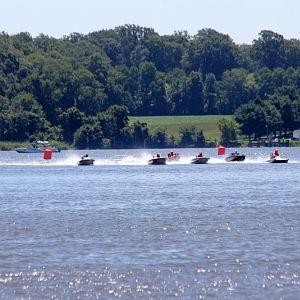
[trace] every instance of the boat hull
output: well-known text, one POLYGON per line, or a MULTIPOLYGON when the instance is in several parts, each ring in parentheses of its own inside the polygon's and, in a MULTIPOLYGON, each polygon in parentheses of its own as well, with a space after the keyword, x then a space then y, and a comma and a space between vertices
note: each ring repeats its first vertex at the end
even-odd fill
POLYGON ((95 160, 90 158, 84 158, 86 159, 81 159, 78 163, 78 165, 86 165, 84 166, 89 165, 93 165, 95 160))
POLYGON ((150 159, 148 162, 148 165, 165 165, 166 163, 166 158, 152 158, 154 159, 150 159))
POLYGON ((206 164, 210 158, 204 157, 196 157, 191 160, 191 164, 206 164))
POLYGON ((60 152, 60 149, 53 147, 48 147, 44 149, 42 148, 26 147, 28 148, 15 148, 16 152, 21 153, 43 153, 44 151, 44 150, 48 149, 52 151, 53 152, 60 152))
POLYGON ((47 147, 46 149, 50 149, 51 151, 56 153, 61 152, 61 150, 55 147, 48 147, 50 148, 47 147))
POLYGON ((290 159, 286 159, 279 157, 274 157, 276 158, 271 158, 268 160, 267 161, 267 162, 272 163, 288 163, 288 160, 290 159))
POLYGON ((19 153, 42 153, 45 151, 39 148, 16 148, 15 150, 19 153))
POLYGON ((232 155, 230 156, 225 158, 226 161, 229 162, 241 162, 245 160, 245 155, 232 155))
POLYGON ((172 157, 168 157, 167 160, 169 162, 178 162, 180 160, 180 156, 174 156, 172 157))

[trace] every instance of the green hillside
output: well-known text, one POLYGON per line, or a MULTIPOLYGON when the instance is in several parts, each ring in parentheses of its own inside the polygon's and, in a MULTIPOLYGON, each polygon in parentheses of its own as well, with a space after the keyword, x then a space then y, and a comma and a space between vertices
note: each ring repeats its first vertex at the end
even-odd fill
POLYGON ((192 127, 193 125, 197 131, 202 129, 205 137, 208 140, 219 140, 220 134, 218 127, 218 121, 222 118, 231 118, 231 116, 225 115, 206 115, 204 116, 154 116, 150 117, 144 116, 134 117, 130 117, 130 124, 136 121, 147 123, 150 133, 154 132, 157 128, 165 128, 168 135, 174 135, 175 138, 178 138, 180 132, 180 128, 192 127))

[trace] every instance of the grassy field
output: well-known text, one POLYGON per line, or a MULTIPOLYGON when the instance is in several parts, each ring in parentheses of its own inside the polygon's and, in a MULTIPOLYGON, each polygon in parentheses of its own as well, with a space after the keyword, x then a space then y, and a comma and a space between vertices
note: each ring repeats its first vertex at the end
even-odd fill
POLYGON ((168 135, 172 135, 176 138, 179 138, 180 128, 185 128, 194 126, 196 129, 198 131, 202 129, 205 137, 208 140, 214 141, 215 140, 219 140, 220 134, 218 127, 218 121, 222 118, 226 118, 230 119, 232 116, 224 115, 208 115, 204 116, 169 116, 139 117, 129 117, 131 124, 136 121, 147 123, 150 133, 154 132, 158 128, 165 128, 168 135))

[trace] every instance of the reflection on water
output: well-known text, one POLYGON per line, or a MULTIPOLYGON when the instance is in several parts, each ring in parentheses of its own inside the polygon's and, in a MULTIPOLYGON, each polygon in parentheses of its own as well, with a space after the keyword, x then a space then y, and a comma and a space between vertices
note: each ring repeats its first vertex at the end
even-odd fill
MULTIPOLYGON (((217 157, 215 149, 207 149, 204 154, 211 157, 208 165, 190 165, 190 161, 197 149, 180 149, 182 161, 164 166, 147 166, 147 160, 158 150, 89 151, 90 156, 96 159, 96 165, 91 167, 78 167, 76 163, 82 153, 78 151, 65 151, 53 155, 53 160, 45 161, 35 154, 19 154, 12 152, 0 152, 0 298, 8 299, 75 298, 152 298, 167 299, 224 298, 297 299, 300 291, 300 220, 299 216, 300 208, 300 153, 299 148, 281 148, 281 153, 290 158, 291 164, 273 165, 264 162, 271 149, 242 149, 248 158, 242 163, 225 163, 223 158, 217 157)), ((159 150, 163 155, 168 150, 159 150)))

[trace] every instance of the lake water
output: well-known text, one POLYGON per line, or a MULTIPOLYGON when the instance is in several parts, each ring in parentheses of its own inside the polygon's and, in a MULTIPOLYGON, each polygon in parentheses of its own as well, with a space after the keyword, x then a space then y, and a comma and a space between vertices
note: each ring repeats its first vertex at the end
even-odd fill
POLYGON ((204 154, 212 157, 207 165, 190 165, 190 161, 199 149, 177 149, 182 158, 180 162, 161 166, 147 166, 147 159, 158 152, 166 156, 168 150, 106 150, 88 151, 95 160, 95 166, 76 166, 83 151, 65 151, 54 153, 51 161, 44 161, 41 154, 21 154, 14 152, 0 152, 0 299, 7 299, 113 299, 117 298, 126 299, 299 299, 300 287, 300 148, 280 148, 281 155, 290 159, 288 164, 270 164, 265 162, 273 148, 269 148, 237 149, 247 155, 244 163, 226 163, 223 157, 218 157, 216 149, 204 149, 204 154))

